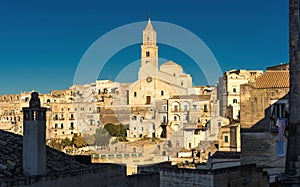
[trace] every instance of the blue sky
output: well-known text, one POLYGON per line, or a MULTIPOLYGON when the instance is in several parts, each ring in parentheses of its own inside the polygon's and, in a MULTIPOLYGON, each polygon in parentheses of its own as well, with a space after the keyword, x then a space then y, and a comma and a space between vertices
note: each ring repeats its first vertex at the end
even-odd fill
MULTIPOLYGON (((288 1, 258 0, 230 0, 226 1, 220 0, 212 1, 196 0, 190 1, 164 0, 142 1, 138 0, 126 1, 117 0, 103 1, 60 1, 56 0, 48 1, 13 1, 0 1, 0 57, 1 69, 0 78, 1 82, 0 94, 11 93, 17 93, 34 90, 44 93, 54 89, 65 89, 71 86, 78 63, 85 52, 99 37, 116 28, 133 22, 146 21, 149 15, 152 20, 172 23, 185 28, 194 33, 205 42, 215 56, 223 71, 234 69, 261 69, 284 62, 288 62, 288 1)), ((140 57, 140 45, 134 45, 119 52, 109 61, 111 65, 106 67, 106 72, 99 78, 109 78, 114 79, 120 70, 117 63, 128 64, 140 57)), ((172 60, 184 66, 185 71, 193 76, 194 84, 206 84, 201 73, 193 70, 190 60, 181 52, 164 45, 158 44, 160 57, 172 60)))

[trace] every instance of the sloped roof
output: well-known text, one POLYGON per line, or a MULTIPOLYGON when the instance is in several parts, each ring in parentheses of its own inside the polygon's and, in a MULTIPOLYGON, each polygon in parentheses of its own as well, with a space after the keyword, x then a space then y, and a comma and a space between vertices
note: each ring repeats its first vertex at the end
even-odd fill
POLYGON ((288 88, 289 86, 290 77, 289 76, 289 71, 287 70, 274 70, 276 71, 269 70, 271 71, 267 71, 260 76, 256 79, 256 83, 253 85, 257 88, 288 88))
POLYGON ((221 151, 217 151, 210 157, 213 159, 240 159, 241 152, 240 154, 240 152, 231 152, 221 151))
POLYGON ((145 31, 154 31, 154 29, 151 23, 151 21, 149 17, 148 22, 146 26, 145 31))
MULTIPOLYGON (((0 182, 3 181, 14 179, 26 178, 27 176, 23 174, 22 163, 23 158, 22 154, 23 150, 23 137, 19 135, 4 131, 0 129, 0 182)), ((73 156, 65 154, 49 147, 46 147, 46 155, 47 175, 55 174, 61 172, 70 172, 83 169, 92 169, 97 165, 88 165, 77 162, 73 156)))

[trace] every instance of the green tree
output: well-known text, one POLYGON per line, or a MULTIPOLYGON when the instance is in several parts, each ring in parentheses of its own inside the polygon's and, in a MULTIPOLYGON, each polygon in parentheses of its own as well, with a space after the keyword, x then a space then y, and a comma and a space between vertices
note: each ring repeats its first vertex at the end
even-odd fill
POLYGON ((126 137, 127 129, 124 125, 120 124, 116 125, 111 123, 107 123, 104 127, 105 130, 112 136, 117 137, 117 140, 120 141, 127 141, 126 137))
POLYGON ((88 145, 82 136, 78 135, 79 134, 74 134, 72 140, 72 142, 76 148, 79 148, 84 147, 88 145))
POLYGON ((112 136, 117 136, 117 130, 116 125, 111 123, 107 123, 104 127, 105 130, 112 136))
POLYGON ((50 140, 48 144, 49 146, 57 150, 61 150, 62 145, 61 144, 60 142, 59 144, 60 140, 60 139, 53 138, 51 139, 50 140))
POLYGON ((61 144, 62 147, 64 148, 68 146, 72 146, 73 145, 71 140, 68 138, 64 138, 66 139, 62 139, 61 144))

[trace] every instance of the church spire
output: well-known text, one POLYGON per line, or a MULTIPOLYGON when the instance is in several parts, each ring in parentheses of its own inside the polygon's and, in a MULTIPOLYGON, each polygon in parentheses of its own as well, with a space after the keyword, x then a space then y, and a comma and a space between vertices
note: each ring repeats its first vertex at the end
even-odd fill
POLYGON ((143 32, 143 44, 150 45, 156 45, 156 32, 153 27, 149 16, 148 21, 148 22, 143 32))
POLYGON ((143 31, 143 43, 141 47, 141 69, 145 72, 140 74, 140 78, 145 78, 146 74, 148 75, 150 65, 152 69, 154 67, 153 72, 156 72, 158 69, 158 47, 156 44, 156 32, 153 27, 151 22, 150 18, 148 18, 148 22, 144 30, 143 31))
POLYGON ((146 25, 145 31, 154 31, 154 29, 151 23, 150 16, 148 19, 147 27, 146 25))

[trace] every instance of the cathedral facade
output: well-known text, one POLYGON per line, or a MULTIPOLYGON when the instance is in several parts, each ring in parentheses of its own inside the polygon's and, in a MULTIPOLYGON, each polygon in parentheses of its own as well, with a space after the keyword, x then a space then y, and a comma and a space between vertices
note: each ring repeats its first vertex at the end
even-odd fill
POLYGON ((188 88, 192 88, 192 79, 190 75, 183 73, 183 68, 179 65, 174 62, 170 61, 163 64, 159 67, 158 64, 158 47, 156 41, 156 32, 153 27, 149 18, 146 28, 145 28, 143 32, 143 43, 141 47, 141 66, 139 70, 138 76, 138 80, 131 85, 130 88, 129 104, 134 106, 141 105, 148 105, 153 104, 155 100, 161 100, 168 99, 174 95, 184 95, 188 94, 188 88))

